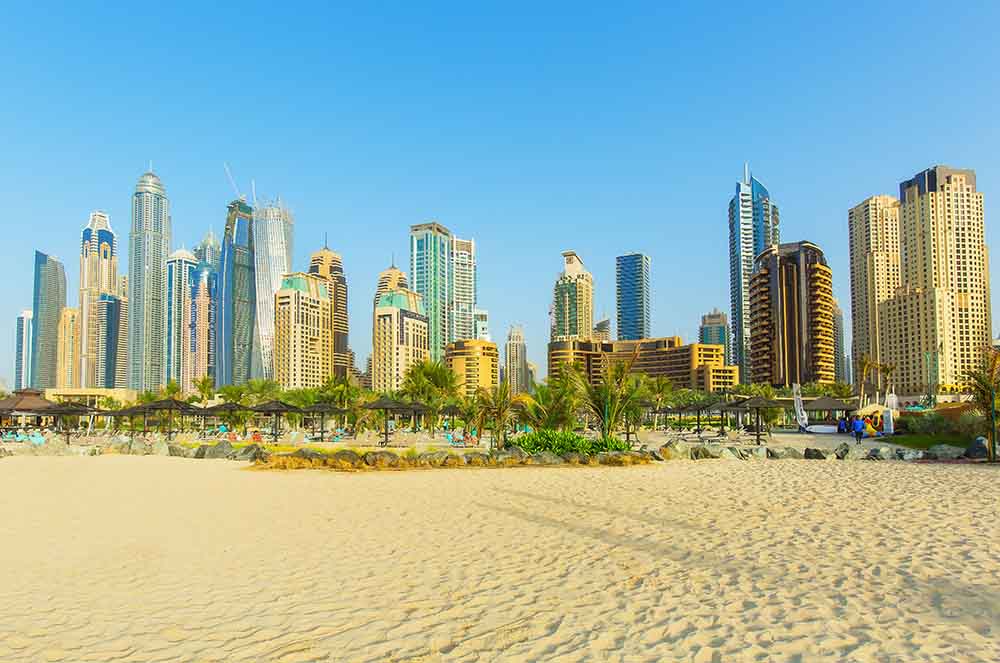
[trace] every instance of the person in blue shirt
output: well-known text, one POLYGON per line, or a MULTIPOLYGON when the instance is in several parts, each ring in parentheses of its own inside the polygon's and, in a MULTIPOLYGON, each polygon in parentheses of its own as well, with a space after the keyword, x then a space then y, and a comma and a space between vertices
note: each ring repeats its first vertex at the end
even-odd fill
POLYGON ((855 417, 852 426, 856 441, 856 444, 860 445, 864 436, 865 432, 865 424, 864 420, 860 417, 855 417))

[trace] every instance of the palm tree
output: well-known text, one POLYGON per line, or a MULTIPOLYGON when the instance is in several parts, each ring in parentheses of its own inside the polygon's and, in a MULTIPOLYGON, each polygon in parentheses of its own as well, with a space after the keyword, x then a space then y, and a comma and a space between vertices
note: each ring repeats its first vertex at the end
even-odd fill
POLYGON ((210 376, 206 375, 194 382, 194 386, 200 398, 200 402, 203 404, 207 404, 213 397, 215 393, 215 386, 214 379, 210 376))
POLYGON ((591 384, 581 372, 575 371, 571 374, 575 382, 585 410, 597 420, 600 425, 602 439, 611 438, 624 420, 627 412, 639 403, 642 391, 642 382, 640 377, 631 373, 631 368, 638 354, 638 348, 627 361, 612 361, 607 354, 602 355, 602 379, 595 384, 591 384))
POLYGON ((532 394, 520 394, 519 401, 518 418, 536 430, 545 429, 554 429, 565 430, 573 424, 575 405, 575 393, 571 385, 564 380, 557 379, 548 384, 536 384, 532 394))
POLYGON ((405 376, 402 391, 404 395, 413 400, 422 402, 428 409, 427 415, 432 438, 436 428, 440 410, 448 400, 454 398, 458 391, 457 375, 444 362, 427 360, 412 366, 405 376))
MULTIPOLYGON (((646 384, 647 393, 656 410, 660 410, 673 390, 673 384, 669 378, 661 376, 648 380, 646 384)), ((658 423, 657 419, 658 415, 654 413, 653 426, 654 430, 658 423)))
POLYGON ((489 389, 484 387, 479 389, 479 398, 481 417, 490 420, 492 427, 492 440, 499 442, 498 446, 501 450, 506 446, 507 436, 507 431, 515 416, 515 408, 522 398, 512 392, 509 382, 506 379, 489 389))
POLYGON ((862 353, 859 364, 861 373, 859 383, 859 408, 864 407, 865 403, 864 394, 865 384, 875 365, 875 363, 867 353, 862 353))
POLYGON ((997 395, 1000 390, 1000 352, 988 346, 985 351, 979 367, 969 372, 964 376, 972 396, 971 402, 976 410, 990 420, 989 431, 989 456, 991 461, 996 461, 996 432, 993 420, 997 405, 997 395))

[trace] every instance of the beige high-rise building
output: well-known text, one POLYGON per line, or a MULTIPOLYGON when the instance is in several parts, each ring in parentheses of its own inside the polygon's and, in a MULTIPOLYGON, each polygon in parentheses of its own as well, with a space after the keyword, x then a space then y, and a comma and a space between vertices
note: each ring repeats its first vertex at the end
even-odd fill
POLYGON ((100 346, 100 341, 108 336, 107 319, 99 315, 99 301, 102 295, 117 295, 119 286, 118 273, 118 261, 116 235, 111 228, 109 216, 100 210, 90 213, 88 224, 82 231, 80 260, 79 312, 80 320, 79 342, 80 347, 77 353, 79 381, 83 387, 108 386, 98 381, 98 374, 104 372, 98 362, 100 356, 107 354, 107 349, 100 346))
POLYGON ((984 237, 984 195, 977 191, 975 171, 938 165, 928 169, 900 184, 900 285, 895 294, 879 306, 879 341, 882 361, 895 367, 890 379, 899 395, 960 393, 966 390, 966 374, 977 367, 984 351, 991 343, 991 313, 988 257, 984 237))
POLYGON ((332 367, 332 375, 339 378, 345 377, 349 374, 350 364, 348 352, 349 331, 348 314, 348 288, 341 257, 339 254, 325 247, 311 255, 309 273, 314 274, 326 279, 330 285, 329 290, 332 305, 333 325, 333 335, 331 341, 332 367))
POLYGON ((371 367, 371 384, 374 391, 384 393, 396 391, 401 388, 405 375, 411 366, 429 359, 429 328, 420 294, 409 290, 399 288, 385 291, 381 296, 374 310, 373 329, 373 343, 371 367))
POLYGON ((323 385, 330 377, 333 358, 331 339, 334 333, 333 322, 333 305, 329 290, 331 286, 328 279, 316 274, 300 272, 284 275, 280 288, 275 295, 275 317, 274 370, 275 380, 285 389, 315 388, 323 385))
POLYGON ((504 371, 504 378, 510 385, 512 393, 522 393, 530 391, 532 385, 529 380, 528 369, 527 352, 523 328, 521 325, 512 325, 509 330, 505 346, 504 371))
POLYGON ((78 356, 80 345, 79 337, 80 333, 80 325, 79 308, 64 307, 60 314, 57 336, 56 359, 57 370, 56 383, 56 388, 76 388, 80 386, 79 379, 79 363, 78 356))
POLYGON ((900 284, 900 203, 895 197, 888 195, 871 196, 848 211, 849 228, 852 336, 852 372, 856 381, 860 381, 862 357, 867 356, 872 362, 882 363, 884 359, 880 343, 880 322, 879 307, 894 295, 900 284))
POLYGON ((499 384, 499 355, 497 346, 494 342, 480 339, 471 339, 452 342, 446 346, 445 363, 456 375, 459 390, 467 397, 473 397, 480 388, 489 389, 499 384))
POLYGON ((406 274, 394 265, 379 274, 377 287, 373 302, 373 308, 378 306, 378 303, 382 295, 391 290, 396 290, 401 289, 405 290, 409 288, 406 274))
POLYGON ((551 325, 551 340, 560 341, 591 338, 594 332, 593 311, 593 277, 586 269, 580 257, 573 251, 566 251, 562 253, 564 260, 564 269, 555 283, 551 325))

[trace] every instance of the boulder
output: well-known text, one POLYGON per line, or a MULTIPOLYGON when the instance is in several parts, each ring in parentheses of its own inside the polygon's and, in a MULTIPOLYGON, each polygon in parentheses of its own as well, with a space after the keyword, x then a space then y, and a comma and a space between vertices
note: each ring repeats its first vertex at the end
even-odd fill
POLYGON ((313 462, 317 461, 321 462, 325 462, 327 455, 313 449, 305 448, 300 448, 288 455, 292 457, 310 461, 313 462))
POLYGON ((869 449, 860 445, 851 445, 849 450, 844 460, 864 460, 869 458, 869 449))
POLYGON ((773 458, 780 459, 804 459, 804 453, 795 447, 773 447, 769 450, 773 453, 773 458))
POLYGON ((470 466, 481 467, 489 465, 491 460, 490 456, 488 454, 481 452, 469 452, 464 454, 465 463, 470 466))
POLYGON ((716 459, 721 457, 721 453, 719 448, 699 445, 691 448, 690 452, 690 456, 692 460, 707 459, 716 459))
POLYGON ((803 454, 805 459, 818 459, 825 460, 827 456, 827 452, 823 450, 815 448, 806 448, 803 454))
POLYGON ((234 449, 228 440, 222 440, 213 446, 207 447, 202 458, 211 459, 226 459, 234 450, 234 449))
POLYGON ((964 457, 971 459, 984 459, 989 457, 989 452, 986 438, 981 436, 971 442, 965 452, 964 457))
POLYGON ((445 457, 441 463, 441 467, 457 467, 464 466, 466 462, 464 457, 456 454, 452 454, 445 452, 445 457))
POLYGON ((569 452, 564 454, 563 454, 562 458, 566 463, 571 464, 586 464, 586 457, 582 454, 575 452, 569 452))
POLYGON ((531 464, 538 465, 559 465, 564 464, 565 461, 560 456, 548 451, 544 451, 530 456, 531 464))
POLYGON ((399 467, 400 463, 399 457, 394 453, 382 450, 365 453, 363 457, 365 464, 370 467, 381 469, 399 467))
POLYGON ((238 461, 255 462, 260 461, 265 462, 269 455, 260 445, 255 444, 251 444, 234 451, 227 458, 238 461))
POLYGON ((767 446, 751 446, 744 449, 750 459, 766 459, 772 457, 767 446))
POLYGON ((205 458, 207 453, 211 446, 203 444, 196 449, 192 455, 192 457, 197 459, 201 459, 205 458))
POLYGON ((168 455, 176 457, 192 457, 192 451, 184 447, 179 445, 168 445, 168 455))
POLYGON ((935 459, 950 460, 961 458, 965 454, 965 450, 949 445, 939 444, 931 447, 927 450, 935 459))
POLYGON ((597 462, 602 465, 615 466, 626 466, 632 464, 632 459, 627 453, 616 451, 612 451, 610 452, 602 452, 597 454, 597 462))
POLYGON ((666 459, 659 450, 654 449, 649 452, 653 460, 659 461, 663 461, 666 459))
POLYGON ((512 445, 503 450, 515 457, 522 460, 528 457, 530 455, 525 452, 520 447, 515 445, 512 445))
POLYGON ((163 456, 170 456, 169 444, 163 440, 157 440, 151 445, 150 452, 152 455, 163 456))
POLYGON ((513 455, 507 451, 496 451, 490 454, 492 463, 502 467, 516 466, 522 464, 524 458, 513 455))
POLYGON ((345 449, 341 449, 332 454, 328 460, 329 464, 339 469, 356 469, 361 467, 365 463, 360 455, 353 451, 345 449))
POLYGON ((834 457, 841 460, 845 459, 847 457, 849 452, 852 447, 846 443, 840 443, 835 449, 833 453, 834 457))
POLYGON ((723 447, 720 451, 720 458, 726 459, 743 460, 749 460, 750 454, 745 450, 738 447, 723 447))
POLYGON ((924 460, 925 454, 923 451, 914 449, 896 449, 896 456, 897 460, 910 461, 924 460))
POLYGON ((446 459, 452 455, 446 451, 436 451, 432 452, 425 452, 419 456, 420 463, 435 467, 439 467, 443 466, 446 459))

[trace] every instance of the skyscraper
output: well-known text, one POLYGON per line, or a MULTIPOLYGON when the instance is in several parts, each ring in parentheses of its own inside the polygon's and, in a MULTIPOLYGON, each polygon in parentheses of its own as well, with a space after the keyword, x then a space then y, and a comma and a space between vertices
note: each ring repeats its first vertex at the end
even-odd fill
POLYGON ((332 311, 332 333, 329 339, 330 346, 328 352, 331 359, 330 368, 332 376, 340 378, 348 376, 351 364, 349 352, 348 287, 341 257, 339 254, 325 247, 311 255, 309 273, 314 274, 326 280, 328 284, 327 291, 331 301, 332 311))
POLYGON ((61 310, 57 334, 56 362, 57 374, 55 387, 63 389, 80 387, 79 373, 80 363, 78 357, 80 345, 80 322, 79 309, 75 308, 65 307, 61 310))
POLYGON ((217 304, 218 273, 209 262, 201 261, 195 271, 192 282, 191 301, 192 310, 191 321, 190 349, 193 379, 197 381, 205 377, 215 378, 216 346, 217 304))
POLYGON ((410 367, 430 358, 428 319, 424 312, 421 296, 416 292, 403 289, 394 289, 383 293, 374 311, 372 360, 370 377, 373 391, 384 393, 399 390, 410 367))
POLYGON ((167 261, 166 353, 165 362, 167 371, 166 380, 175 382, 180 386, 182 393, 192 393, 194 389, 194 380, 201 376, 195 376, 191 352, 192 319, 193 309, 192 294, 197 273, 198 263, 193 253, 182 248, 170 254, 167 261))
POLYGON ((30 385, 38 389, 56 388, 58 382, 57 360, 58 334, 62 310, 66 305, 66 278, 64 266, 59 260, 36 250, 34 265, 34 288, 33 299, 30 385))
POLYGON ((400 270, 394 265, 387 269, 381 272, 379 276, 375 295, 373 303, 373 308, 377 306, 382 294, 391 290, 401 289, 405 290, 409 288, 406 274, 400 270))
POLYGON ((210 227, 203 239, 195 248, 193 252, 198 261, 207 264, 217 273, 220 267, 221 251, 221 244, 214 234, 214 232, 210 227))
POLYGON ((476 249, 474 240, 451 237, 451 268, 452 282, 450 290, 451 296, 448 309, 449 325, 448 342, 478 338, 476 326, 477 280, 476 249))
POLYGON ((15 391, 27 388, 31 385, 32 341, 32 310, 24 310, 18 316, 16 322, 15 351, 14 384, 15 391))
POLYGON ((988 256, 984 238, 984 197, 977 189, 975 171, 938 165, 923 171, 900 184, 901 284, 896 293, 879 306, 879 344, 883 361, 896 367, 892 379, 897 393, 909 395, 959 393, 967 389, 967 374, 976 368, 991 340, 991 315, 988 256))
POLYGON ((797 384, 835 382, 835 372, 832 274, 821 249, 810 241, 771 246, 757 257, 751 283, 750 348, 751 382, 787 387, 797 384))
POLYGON ((520 325, 512 325, 509 330, 505 344, 504 363, 504 378, 508 382, 513 393, 520 393, 527 392, 530 388, 526 346, 523 329, 520 325))
POLYGON ((102 295, 117 295, 119 285, 117 248, 116 237, 110 225, 110 219, 103 211, 91 212, 87 226, 82 231, 80 262, 80 277, 79 300, 80 322, 79 376, 80 386, 89 387, 98 386, 98 355, 102 354, 99 345, 100 339, 105 338, 108 333, 100 327, 107 321, 98 315, 98 301, 102 295))
POLYGON ((709 313, 702 316, 699 332, 699 341, 703 344, 710 344, 721 345, 724 347, 725 361, 727 365, 731 363, 730 331, 727 316, 716 308, 709 313))
POLYGON ((590 338, 593 332, 593 280, 591 274, 586 270, 582 261, 574 251, 564 251, 562 255, 564 259, 564 269, 555 283, 553 300, 551 340, 569 340, 590 338))
POLYGON ((480 389, 489 389, 499 384, 499 358, 497 346, 491 341, 476 339, 454 341, 446 346, 445 363, 455 373, 458 389, 467 399, 476 395, 480 389))
POLYGON ((604 318, 596 322, 592 331, 591 338, 597 341, 612 341, 611 324, 610 318, 604 316, 604 318))
POLYGON ((292 272, 293 219, 290 211, 279 199, 255 208, 253 214, 253 231, 256 289, 256 307, 253 376, 268 379, 273 378, 274 315, 275 295, 282 284, 283 276, 292 272))
POLYGON ((895 294, 900 285, 900 203, 895 197, 887 195, 871 196, 848 211, 849 234, 852 329, 852 363, 854 375, 859 375, 863 356, 876 364, 885 363, 880 342, 880 306, 895 294))
POLYGON ((253 227, 253 208, 243 200, 235 200, 228 205, 224 237, 220 259, 216 329, 216 386, 242 385, 251 378, 256 309, 255 242, 253 227))
POLYGON ((451 253, 453 239, 449 230, 439 223, 430 222, 411 226, 410 237, 410 255, 412 287, 421 297, 428 321, 429 352, 432 359, 438 361, 443 360, 445 347, 450 337, 449 312, 452 302, 453 272, 454 266, 451 253))
POLYGON ((732 324, 732 361, 740 367, 741 379, 746 381, 750 374, 748 357, 750 338, 750 283, 754 268, 755 258, 768 247, 780 243, 778 206, 773 202, 767 189, 755 178, 751 176, 749 166, 745 165, 743 180, 737 183, 736 192, 729 204, 731 326, 732 324))
POLYGON ((95 361, 96 371, 94 386, 101 388, 126 388, 128 378, 128 347, 128 313, 127 286, 122 286, 120 281, 117 294, 102 293, 96 302, 95 311, 98 321, 97 352, 95 361))
POLYGON ((650 258, 644 254, 635 253, 616 257, 616 292, 618 340, 635 340, 651 337, 650 284, 650 258))
POLYGON ((474 314, 474 333, 473 337, 476 339, 490 341, 492 340, 489 328, 489 310, 476 308, 474 314))
POLYGON ((171 224, 168 199, 160 178, 149 170, 139 178, 132 200, 132 220, 129 238, 129 290, 128 341, 129 387, 141 391, 158 389, 164 382, 166 374, 164 359, 166 330, 166 259, 170 252, 171 224))
POLYGON ((835 382, 844 384, 848 383, 847 355, 845 345, 845 332, 844 327, 843 312, 835 298, 833 304, 834 361, 835 371, 835 382))
POLYGON ((332 373, 332 356, 329 351, 332 345, 333 329, 332 313, 334 298, 328 293, 332 283, 320 274, 300 273, 286 274, 275 297, 275 310, 274 379, 285 389, 315 388, 323 385, 332 373))

